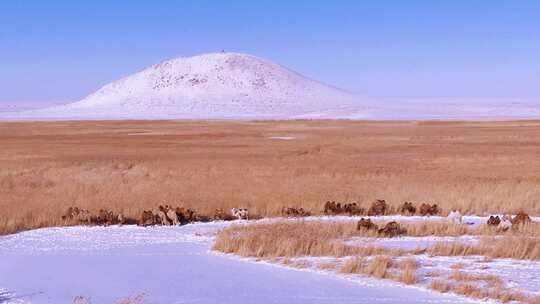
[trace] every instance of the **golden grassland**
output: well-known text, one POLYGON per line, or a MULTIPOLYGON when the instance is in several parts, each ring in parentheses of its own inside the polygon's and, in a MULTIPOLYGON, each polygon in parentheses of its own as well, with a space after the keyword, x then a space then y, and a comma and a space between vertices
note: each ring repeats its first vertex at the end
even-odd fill
POLYGON ((91 122, 0 122, 0 234, 44 226, 64 225, 59 216, 71 205, 94 211, 105 208, 137 218, 141 211, 165 203, 193 208, 202 213, 211 214, 217 208, 248 207, 251 213, 266 216, 278 215, 283 205, 301 207, 318 214, 326 200, 356 202, 367 208, 374 199, 386 199, 394 209, 404 201, 438 203, 445 213, 456 207, 464 213, 503 213, 523 210, 531 214, 540 214, 540 121, 504 122, 372 122, 350 121, 264 121, 242 122, 208 121, 95 121, 91 122), (270 137, 292 137, 291 141, 270 137))

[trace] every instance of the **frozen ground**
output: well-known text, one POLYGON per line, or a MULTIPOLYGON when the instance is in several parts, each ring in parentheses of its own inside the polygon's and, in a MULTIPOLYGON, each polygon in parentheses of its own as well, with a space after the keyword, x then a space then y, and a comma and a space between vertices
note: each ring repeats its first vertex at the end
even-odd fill
MULTIPOLYGON (((510 259, 488 259, 482 256, 452 257, 446 257, 422 255, 418 255, 414 257, 419 264, 419 277, 424 278, 423 282, 426 287, 428 282, 427 277, 437 273, 437 277, 447 277, 455 269, 451 266, 459 265, 459 270, 467 274, 484 275, 494 275, 502 279, 510 287, 520 291, 532 294, 540 295, 540 262, 536 261, 529 261, 510 259)), ((461 236, 457 237, 407 237, 374 239, 376 238, 356 238, 346 241, 347 244, 352 245, 364 246, 367 244, 380 246, 388 248, 411 250, 418 249, 424 249, 439 242, 471 244, 478 243, 480 237, 476 236, 461 236)))
POLYGON ((366 278, 347 278, 310 270, 297 270, 264 263, 249 261, 209 251, 214 232, 223 227, 226 223, 202 223, 176 227, 160 227, 144 228, 135 226, 50 228, 36 230, 0 237, 0 303, 49 303, 54 304, 69 303, 77 296, 89 297, 94 304, 114 303, 119 298, 144 294, 147 303, 352 303, 465 303, 470 301, 456 296, 439 294, 419 288, 403 286, 397 283, 366 278))
POLYGON ((454 242, 473 245, 478 243, 478 237, 472 236, 446 237, 439 237, 432 236, 428 237, 410 237, 388 238, 383 238, 357 237, 346 241, 345 244, 353 246, 357 245, 360 246, 365 246, 366 244, 380 246, 387 248, 396 248, 408 250, 425 249, 434 245, 440 242, 454 242))
POLYGON ((466 257, 433 257, 422 255, 418 259, 421 264, 420 276, 425 276, 428 272, 437 273, 442 276, 446 276, 450 274, 453 265, 459 264, 463 267, 460 271, 468 274, 485 275, 494 275, 507 282, 512 289, 537 295, 540 295, 540 262, 534 261, 527 261, 508 259, 495 259, 491 260, 476 256, 466 257))
MULTIPOLYGON (((525 261, 509 259, 489 259, 479 256, 457 257, 436 257, 425 255, 419 255, 411 257, 418 263, 418 269, 417 274, 419 281, 416 286, 427 289, 432 279, 443 279, 447 280, 451 274, 456 269, 465 274, 483 276, 493 275, 501 279, 510 288, 514 291, 523 292, 530 296, 540 296, 540 262, 532 261, 525 261)), ((300 258, 290 259, 289 263, 296 263, 313 270, 320 269, 320 265, 331 264, 339 266, 343 264, 352 257, 335 258, 325 257, 309 257, 305 258, 300 258)), ((384 280, 379 280, 367 278, 362 275, 356 275, 345 275, 348 279, 357 281, 361 284, 378 284, 400 286, 399 284, 384 280)), ((410 256, 395 258, 396 263, 405 258, 410 258, 410 256)), ((334 273, 334 270, 323 270, 330 273, 334 273)))

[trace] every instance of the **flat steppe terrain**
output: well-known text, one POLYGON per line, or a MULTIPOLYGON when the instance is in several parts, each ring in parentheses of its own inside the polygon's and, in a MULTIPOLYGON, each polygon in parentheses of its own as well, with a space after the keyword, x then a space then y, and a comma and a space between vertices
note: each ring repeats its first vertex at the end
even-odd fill
POLYGON ((263 121, 243 122, 221 121, 89 121, 85 122, 0 122, 0 233, 5 234, 25 229, 64 224, 60 217, 70 205, 94 211, 104 208, 138 218, 143 209, 155 208, 160 204, 189 207, 201 213, 212 214, 216 208, 248 207, 251 214, 266 216, 279 215, 282 206, 302 207, 316 214, 321 213, 325 201, 357 202, 367 208, 374 199, 384 199, 391 205, 396 207, 405 201, 435 203, 441 206, 444 215, 455 207, 465 214, 512 213, 522 210, 532 215, 540 215, 540 121, 492 122, 419 122, 311 121, 263 121))

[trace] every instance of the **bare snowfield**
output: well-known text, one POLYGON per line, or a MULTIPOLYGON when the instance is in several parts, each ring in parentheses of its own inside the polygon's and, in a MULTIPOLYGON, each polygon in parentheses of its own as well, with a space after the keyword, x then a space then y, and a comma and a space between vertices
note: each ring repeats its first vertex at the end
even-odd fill
MULTIPOLYGON (((466 303, 474 302, 459 296, 441 294, 421 288, 402 285, 394 282, 363 277, 345 276, 309 269, 299 270, 212 252, 209 248, 213 239, 213 233, 229 224, 224 222, 190 224, 179 227, 157 227, 145 228, 133 226, 46 228, 0 237, 0 304, 23 303, 70 303, 77 296, 87 297, 94 303, 113 303, 121 298, 143 295, 146 303, 361 303, 466 303)), ((530 267, 532 276, 538 272, 538 267, 530 267)), ((535 288, 539 285, 529 285, 529 289, 535 288)))

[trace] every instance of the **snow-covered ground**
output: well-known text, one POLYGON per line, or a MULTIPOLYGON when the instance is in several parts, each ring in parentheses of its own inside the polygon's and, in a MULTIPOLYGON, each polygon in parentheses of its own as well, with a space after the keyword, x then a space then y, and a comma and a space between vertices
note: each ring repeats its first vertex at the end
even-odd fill
MULTIPOLYGON (((540 262, 510 259, 489 259, 482 256, 450 257, 446 257, 422 255, 413 256, 419 264, 419 278, 426 278, 436 273, 438 277, 446 277, 459 265, 458 269, 466 274, 483 275, 493 275, 498 277, 508 284, 508 286, 516 290, 536 295, 540 295, 540 262)), ((457 242, 464 244, 478 244, 480 236, 440 237, 427 237, 372 238, 354 238, 345 242, 349 245, 365 246, 366 244, 380 246, 388 248, 410 250, 421 249, 425 249, 440 242, 451 243, 457 242)), ((425 286, 428 281, 424 279, 425 286)))
POLYGON ((528 261, 509 259, 486 259, 483 257, 474 256, 466 257, 435 257, 423 255, 417 258, 420 263, 420 276, 424 277, 429 273, 437 273, 441 276, 447 276, 453 271, 455 264, 464 267, 459 270, 467 274, 480 275, 494 275, 500 278, 508 284, 513 290, 525 292, 536 295, 540 295, 540 262, 536 261, 528 261))
POLYGON ((0 303, 70 303, 77 296, 89 297, 93 303, 113 303, 120 298, 144 294, 147 303, 388 303, 464 303, 473 302, 461 297, 440 294, 420 288, 406 286, 390 281, 367 278, 347 277, 321 272, 313 269, 301 270, 242 259, 210 251, 213 233, 231 223, 216 222, 191 224, 179 227, 141 227, 131 226, 46 228, 0 237, 0 303))
POLYGON ((0 102, 0 113, 5 112, 17 112, 33 110, 42 108, 46 108, 61 105, 61 102, 41 101, 35 101, 33 102, 29 101, 25 101, 9 102, 3 101, 5 102, 0 102))
MULTIPOLYGON (((440 279, 449 280, 451 273, 457 270, 462 273, 484 277, 492 275, 501 279, 507 287, 511 288, 513 291, 525 293, 530 296, 540 296, 540 262, 508 259, 489 259, 479 256, 455 257, 445 257, 422 255, 418 255, 411 257, 417 262, 418 266, 417 274, 419 281, 415 286, 420 289, 423 288, 428 289, 430 284, 433 279, 440 279)), ((289 263, 294 263, 315 271, 320 271, 320 265, 336 264, 338 268, 350 259, 351 257, 332 258, 328 257, 302 257, 289 259, 289 263)), ((375 284, 389 284, 395 286, 401 286, 400 284, 385 280, 379 280, 367 278, 362 275, 356 275, 342 275, 361 284, 368 282, 375 284)), ((411 258, 410 256, 395 258, 396 265, 401 260, 411 258)), ((323 270, 323 272, 334 274, 335 270, 323 270)), ((406 250, 408 246, 399 246, 401 248, 406 250)))
POLYGON ((345 110, 337 111, 333 110, 328 112, 316 113, 312 113, 302 116, 306 118, 329 118, 352 119, 401 120, 500 120, 527 119, 540 119, 540 98, 468 98, 458 97, 456 98, 426 98, 422 99, 408 98, 379 98, 370 102, 370 107, 358 109, 350 108, 345 110))
POLYGON ((388 248, 396 248, 408 250, 422 249, 426 249, 440 242, 457 243, 471 245, 477 244, 479 242, 479 238, 475 236, 467 236, 449 237, 432 236, 426 237, 413 237, 385 238, 356 237, 345 241, 346 244, 352 246, 361 246, 370 245, 388 248))

